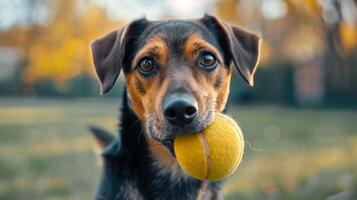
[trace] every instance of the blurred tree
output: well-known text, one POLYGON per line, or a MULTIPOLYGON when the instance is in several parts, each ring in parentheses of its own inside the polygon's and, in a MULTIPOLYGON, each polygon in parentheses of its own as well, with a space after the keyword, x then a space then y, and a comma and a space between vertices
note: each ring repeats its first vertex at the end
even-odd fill
POLYGON ((37 80, 42 79, 49 79, 60 84, 82 73, 91 73, 91 64, 89 46, 91 40, 101 34, 112 29, 120 24, 120 22, 115 22, 108 19, 106 12, 102 7, 92 5, 84 6, 77 1, 73 0, 56 0, 53 4, 49 5, 49 11, 53 12, 52 16, 49 20, 47 25, 39 28, 30 44, 28 44, 29 51, 28 58, 28 65, 25 69, 24 74, 24 80, 28 83, 32 83, 37 80))
MULTIPOLYGON (((305 63, 312 61, 324 70, 320 72, 328 74, 325 79, 329 91, 337 91, 330 94, 337 96, 342 92, 347 93, 357 86, 355 66, 357 39, 357 0, 226 0, 217 0, 214 10, 219 17, 234 24, 241 24, 249 29, 259 33, 263 36, 263 40, 261 60, 262 67, 270 71, 279 68, 277 62, 293 63, 287 66, 297 69, 305 63)), ((25 66, 21 75, 27 84, 31 85, 40 80, 49 80, 60 86, 81 74, 87 75, 92 71, 89 47, 90 41, 100 35, 119 26, 122 22, 109 19, 107 11, 96 2, 91 0, 20 0, 24 6, 22 19, 8 30, 0 30, 0 46, 16 46, 23 50, 25 66)))
POLYGON ((259 32, 263 35, 263 48, 262 63, 285 58, 299 61, 302 59, 308 59, 316 55, 321 55, 325 50, 330 51, 335 51, 336 56, 347 55, 351 53, 356 49, 357 43, 357 15, 356 0, 331 0, 327 1, 315 0, 306 0, 302 1, 294 0, 219 0, 217 3, 217 12, 220 17, 235 24, 243 24, 244 26, 259 32))
MULTIPOLYGON (((219 16, 224 19, 235 24, 240 24, 256 32, 260 32, 263 37, 263 41, 261 59, 261 64, 262 68, 258 73, 262 72, 262 70, 277 70, 280 62, 286 60, 293 63, 293 74, 305 74, 296 79, 295 88, 304 85, 303 91, 308 91, 309 88, 318 88, 311 93, 321 94, 320 99, 325 99, 325 94, 327 99, 339 98, 341 102, 345 102, 345 98, 352 99, 357 99, 357 94, 354 88, 357 87, 355 59, 357 56, 357 0, 305 0, 301 1, 297 0, 218 0, 216 9, 219 16), (299 73, 303 68, 305 73, 299 73)), ((263 81, 261 78, 256 81, 263 81)), ((280 85, 275 85, 274 89, 280 85)))

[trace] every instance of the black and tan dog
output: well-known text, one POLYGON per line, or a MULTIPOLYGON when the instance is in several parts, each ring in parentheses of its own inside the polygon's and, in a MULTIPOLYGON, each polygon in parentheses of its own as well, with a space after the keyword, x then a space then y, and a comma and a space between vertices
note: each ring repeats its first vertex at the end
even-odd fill
POLYGON ((148 21, 144 18, 135 21, 94 41, 91 46, 95 68, 102 87, 102 93, 107 93, 113 86, 121 70, 125 74, 126 89, 124 93, 121 117, 121 129, 118 137, 114 138, 101 129, 92 128, 98 140, 103 146, 103 169, 101 181, 95 199, 220 199, 221 182, 200 181, 188 176, 179 168, 172 150, 172 142, 175 136, 179 134, 200 131, 212 122, 215 113, 224 111, 229 92, 233 64, 247 83, 253 86, 253 78, 259 58, 260 38, 256 35, 235 26, 228 25, 209 15, 205 15, 202 19, 193 20, 148 21))

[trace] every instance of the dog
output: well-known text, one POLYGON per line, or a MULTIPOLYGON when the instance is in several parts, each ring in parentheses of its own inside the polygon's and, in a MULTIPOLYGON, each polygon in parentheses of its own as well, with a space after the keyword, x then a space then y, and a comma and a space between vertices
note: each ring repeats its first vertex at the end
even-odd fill
POLYGON ((94 66, 101 85, 101 93, 105 94, 112 88, 121 70, 125 78, 125 90, 123 95, 120 122, 120 133, 118 137, 114 137, 103 129, 92 127, 93 132, 102 148, 103 172, 95 196, 96 200, 139 199, 222 199, 221 189, 223 181, 202 181, 194 179, 183 172, 177 163, 173 149, 173 141, 176 135, 200 131, 206 127, 213 121, 215 113, 224 111, 229 94, 231 76, 235 67, 243 78, 249 85, 253 87, 253 79, 259 60, 261 38, 253 33, 221 21, 215 17, 205 14, 202 18, 190 20, 174 20, 150 21, 145 18, 138 19, 123 27, 93 41, 91 47, 94 66))

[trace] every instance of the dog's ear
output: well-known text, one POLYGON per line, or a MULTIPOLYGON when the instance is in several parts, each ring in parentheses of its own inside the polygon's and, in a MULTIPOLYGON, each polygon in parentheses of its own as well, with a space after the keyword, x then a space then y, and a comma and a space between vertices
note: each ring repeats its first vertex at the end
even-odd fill
POLYGON ((128 46, 132 46, 133 38, 138 38, 135 36, 140 28, 142 30, 143 26, 149 22, 145 18, 141 18, 132 22, 128 25, 101 37, 95 40, 91 44, 91 48, 94 66, 98 77, 101 84, 101 93, 104 94, 108 92, 113 86, 115 82, 119 75, 121 69, 124 68, 125 62, 124 63, 125 56, 129 53, 128 46))
POLYGON ((216 18, 207 14, 199 20, 211 31, 215 34, 224 52, 226 60, 228 60, 228 66, 232 60, 235 66, 243 78, 250 86, 254 86, 254 80, 253 78, 259 61, 261 41, 261 38, 257 35, 241 28, 224 22, 221 22, 216 18))

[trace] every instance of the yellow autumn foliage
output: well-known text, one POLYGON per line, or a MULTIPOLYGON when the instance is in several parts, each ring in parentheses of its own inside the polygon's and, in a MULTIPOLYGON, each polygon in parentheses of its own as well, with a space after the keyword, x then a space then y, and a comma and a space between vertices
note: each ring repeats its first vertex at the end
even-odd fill
POLYGON ((341 49, 345 52, 349 52, 357 46, 357 26, 353 24, 351 24, 341 23, 339 27, 340 40, 342 48, 344 49, 341 49))
POLYGON ((33 44, 29 47, 28 60, 28 65, 25 69, 23 78, 28 83, 32 83, 38 80, 45 79, 49 79, 58 84, 62 84, 68 80, 83 73, 91 73, 93 72, 90 54, 89 45, 90 41, 102 34, 119 26, 122 23, 109 20, 104 9, 98 6, 91 6, 80 12, 74 9, 74 1, 58 0, 57 2, 60 6, 56 5, 55 14, 53 19, 47 26, 42 28, 33 40, 33 44))

